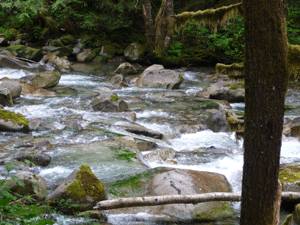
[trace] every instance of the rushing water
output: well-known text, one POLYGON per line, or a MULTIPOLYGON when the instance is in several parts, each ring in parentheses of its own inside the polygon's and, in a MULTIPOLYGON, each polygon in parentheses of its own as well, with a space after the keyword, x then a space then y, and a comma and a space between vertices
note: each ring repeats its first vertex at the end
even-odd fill
MULTIPOLYGON (((101 122, 101 126, 109 130, 130 135, 120 128, 122 124, 127 122, 128 113, 113 113, 95 112, 91 110, 90 103, 94 92, 110 92, 116 94, 128 102, 130 110, 136 113, 137 123, 151 129, 162 133, 169 138, 168 142, 158 141, 159 148, 170 147, 177 151, 192 151, 204 147, 214 147, 221 150, 212 154, 208 152, 200 157, 190 157, 183 155, 177 159, 178 165, 171 165, 158 162, 148 163, 152 168, 163 166, 215 172, 224 174, 232 185, 234 192, 240 192, 243 160, 242 141, 237 141, 234 134, 228 133, 215 133, 209 130, 204 130, 192 133, 180 133, 176 127, 181 116, 185 109, 173 110, 169 107, 168 101, 172 103, 176 102, 176 97, 192 98, 195 94, 203 89, 207 84, 206 74, 199 72, 182 72, 185 80, 180 89, 175 91, 159 89, 139 89, 133 86, 120 89, 116 89, 105 81, 105 77, 80 74, 63 74, 59 83, 58 88, 66 88, 74 93, 60 97, 48 97, 28 95, 23 95, 17 102, 14 107, 5 107, 5 109, 20 113, 29 120, 39 118, 48 125, 48 129, 33 131, 29 134, 38 137, 46 137, 55 147, 47 153, 53 157, 50 165, 44 168, 36 168, 35 172, 46 178, 50 189, 54 187, 71 173, 77 167, 84 164, 88 164, 99 179, 105 183, 132 176, 144 168, 132 168, 125 165, 116 165, 109 154, 100 154, 92 148, 93 143, 109 139, 109 137, 95 133, 88 129, 93 122, 101 122), (79 132, 66 126, 65 121, 71 120, 81 126, 85 132, 79 132), (165 100, 161 102, 157 95, 162 94, 165 100), (91 146, 86 151, 82 151, 83 146, 91 146), (137 97, 143 101, 136 101, 137 97)), ((300 142, 295 138, 283 137, 281 163, 287 163, 299 161, 300 142)), ((148 213, 142 212, 136 215, 109 215, 109 222, 113 224, 153 224, 148 213)), ((286 103, 293 108, 287 111, 286 117, 292 119, 300 115, 299 93, 295 91, 288 91, 286 103)), ((0 78, 7 77, 15 79, 31 74, 24 71, 8 69, 0 69, 0 78)), ((28 134, 20 134, 8 132, 1 132, 0 144, 26 138, 28 134)), ((74 220, 59 215, 57 224, 75 224, 74 220)), ((234 110, 243 111, 245 105, 239 102, 231 105, 234 110)), ((238 212, 239 204, 235 207, 238 212)))

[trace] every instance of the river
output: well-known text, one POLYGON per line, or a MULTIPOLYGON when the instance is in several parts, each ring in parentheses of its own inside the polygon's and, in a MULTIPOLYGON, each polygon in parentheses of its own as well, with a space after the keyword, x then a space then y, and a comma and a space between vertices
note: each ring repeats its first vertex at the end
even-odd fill
MULTIPOLYGON (((54 147, 48 153, 52 158, 51 164, 46 167, 38 167, 33 170, 47 180, 47 185, 50 191, 77 167, 84 164, 88 164, 97 177, 104 183, 112 182, 132 176, 141 172, 139 168, 134 168, 112 164, 104 158, 94 157, 98 152, 91 151, 82 153, 76 146, 110 139, 108 135, 101 135, 90 128, 96 124, 100 127, 115 132, 132 136, 132 134, 125 131, 121 125, 128 122, 130 112, 114 113, 94 112, 89 105, 95 92, 101 93, 108 92, 116 94, 128 103, 130 111, 136 113, 136 123, 162 133, 167 137, 168 141, 157 141, 158 148, 169 147, 178 152, 183 151, 193 151, 202 147, 207 148, 213 146, 219 151, 209 152, 198 157, 185 155, 176 158, 177 165, 158 162, 149 162, 148 165, 153 168, 163 166, 221 173, 225 175, 231 184, 234 192, 240 192, 243 161, 243 141, 236 139, 234 134, 222 132, 216 133, 209 130, 197 130, 193 132, 182 132, 182 123, 186 123, 191 120, 200 121, 196 111, 191 112, 190 106, 187 102, 191 99, 208 84, 207 74, 200 69, 191 71, 180 71, 185 79, 179 90, 149 89, 140 89, 133 86, 118 89, 107 82, 107 77, 81 74, 77 73, 63 74, 59 83, 55 90, 60 90, 61 96, 44 96, 22 95, 13 107, 5 107, 5 109, 20 113, 29 120, 39 118, 47 125, 47 129, 36 130, 26 134, 7 132, 0 133, 0 144, 6 143, 30 137, 46 137, 54 147), (70 121, 83 128, 79 131, 67 126, 70 121)), ((281 163, 300 161, 300 143, 297 138, 283 137, 281 157, 281 163)), ((154 224, 147 213, 142 212, 137 215, 108 215, 108 222, 112 224, 154 224)), ((289 89, 286 100, 287 104, 293 106, 286 114, 286 118, 294 119, 300 115, 300 103, 299 92, 289 89)), ((0 78, 7 77, 11 79, 16 79, 31 74, 25 71, 2 68, 0 72, 0 78)), ((57 224, 75 224, 81 222, 75 219, 57 216, 57 224)), ((237 111, 243 111, 244 103, 232 103, 232 108, 237 111)), ((239 204, 235 204, 236 213, 239 214, 239 204)))

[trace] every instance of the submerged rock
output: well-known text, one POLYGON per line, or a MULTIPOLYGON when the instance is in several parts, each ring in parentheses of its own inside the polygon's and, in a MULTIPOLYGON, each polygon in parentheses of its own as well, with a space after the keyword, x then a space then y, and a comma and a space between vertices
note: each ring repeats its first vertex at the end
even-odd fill
POLYGON ((48 203, 52 206, 56 207, 60 211, 67 213, 71 213, 77 211, 82 211, 91 210, 95 204, 99 201, 107 199, 106 191, 102 183, 93 173, 88 165, 83 165, 73 171, 66 180, 64 180, 60 186, 48 197, 48 203), (64 202, 67 204, 77 204, 70 208, 63 204, 64 202))

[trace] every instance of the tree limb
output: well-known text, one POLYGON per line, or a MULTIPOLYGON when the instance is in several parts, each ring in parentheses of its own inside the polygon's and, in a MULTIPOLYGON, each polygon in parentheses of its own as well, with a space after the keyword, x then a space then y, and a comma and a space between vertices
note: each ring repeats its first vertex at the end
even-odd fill
MULTIPOLYGON (((143 197, 121 198, 111 200, 107 200, 98 202, 94 208, 96 210, 104 210, 122 208, 129 207, 148 206, 152 206, 170 204, 196 204, 204 202, 217 201, 241 201, 241 194, 239 193, 217 192, 212 193, 208 193, 192 195, 175 195, 153 196, 143 197)), ((300 201, 300 193, 296 192, 282 192, 282 200, 289 201, 300 201)))

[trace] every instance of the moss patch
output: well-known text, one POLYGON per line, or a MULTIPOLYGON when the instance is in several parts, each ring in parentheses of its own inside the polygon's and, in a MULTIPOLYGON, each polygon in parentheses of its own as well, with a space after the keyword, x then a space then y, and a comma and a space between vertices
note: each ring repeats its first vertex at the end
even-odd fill
POLYGON ((219 109, 219 104, 213 101, 206 101, 201 103, 200 102, 199 107, 201 109, 219 109))
POLYGON ((116 95, 111 95, 110 97, 112 101, 117 101, 121 99, 116 95))
POLYGON ((239 79, 244 78, 244 63, 242 62, 238 63, 234 63, 230 65, 226 65, 221 63, 218 63, 216 66, 216 73, 219 74, 227 74, 229 78, 234 79, 239 79))
POLYGON ((13 45, 15 46, 10 46, 6 48, 8 51, 12 51, 16 52, 18 57, 21 57, 26 58, 32 60, 38 61, 43 57, 41 49, 32 48, 27 46, 21 45, 13 45))
POLYGON ((77 173, 76 180, 69 185, 65 191, 66 194, 70 197, 75 200, 81 200, 86 197, 89 196, 96 200, 103 200, 107 199, 106 192, 103 185, 92 172, 88 165, 83 165, 77 173))
POLYGON ((300 181, 300 168, 299 168, 296 166, 285 166, 287 167, 280 168, 279 177, 280 182, 283 183, 287 182, 292 183, 298 181, 300 181))
POLYGON ((6 122, 10 121, 16 124, 23 126, 24 131, 25 130, 28 130, 28 121, 25 117, 20 114, 16 114, 13 112, 6 110, 0 109, 0 119, 2 119, 6 122))

